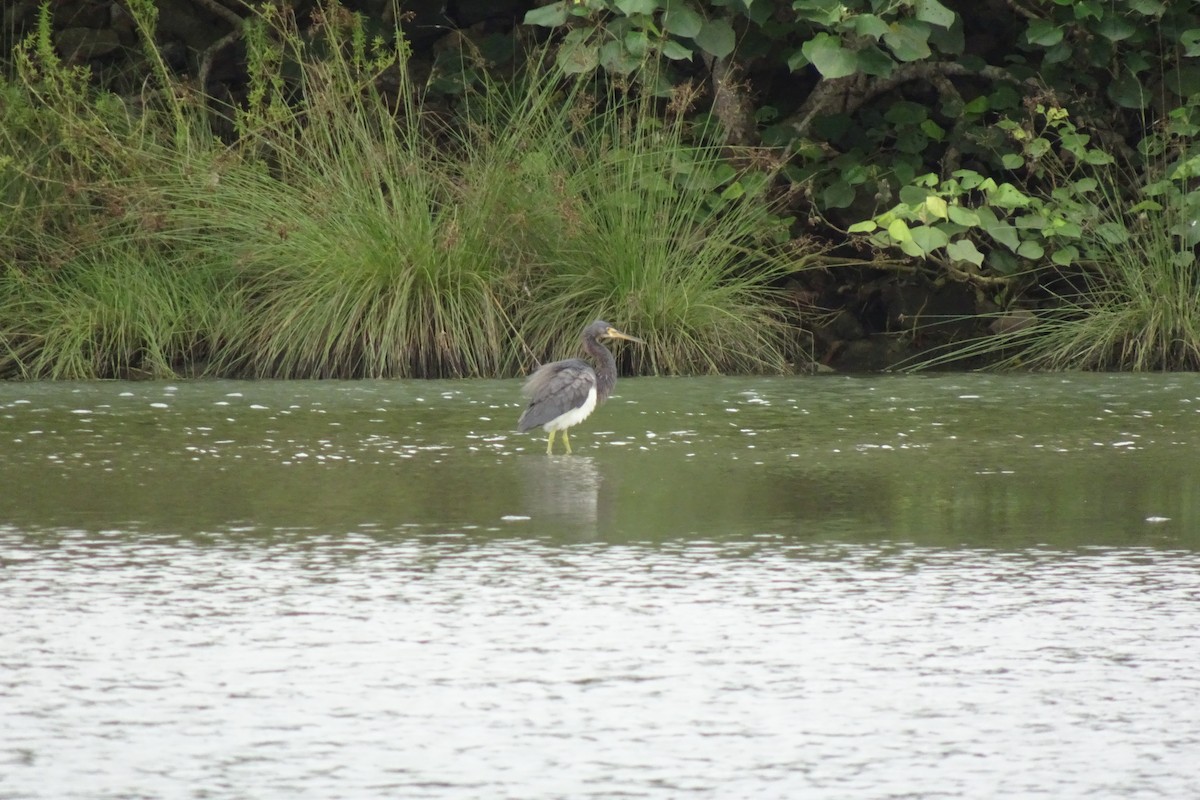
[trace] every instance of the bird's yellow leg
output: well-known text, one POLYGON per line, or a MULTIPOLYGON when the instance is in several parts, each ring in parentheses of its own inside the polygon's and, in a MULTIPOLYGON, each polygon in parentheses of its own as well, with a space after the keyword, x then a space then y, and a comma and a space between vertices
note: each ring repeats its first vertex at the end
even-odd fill
POLYGON ((552 454, 553 444, 555 439, 556 431, 552 429, 549 433, 546 452, 548 455, 552 454))
POLYGON ((563 429, 563 440, 566 447, 566 453, 571 454, 572 452, 569 440, 569 434, 567 429, 563 429))

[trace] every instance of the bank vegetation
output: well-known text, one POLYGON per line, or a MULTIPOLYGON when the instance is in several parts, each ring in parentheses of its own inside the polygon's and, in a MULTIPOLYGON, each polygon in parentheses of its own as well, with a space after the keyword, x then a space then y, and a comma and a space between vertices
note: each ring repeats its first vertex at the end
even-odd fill
POLYGON ((1200 9, 1154 1, 1003 3, 639 0, 500 4, 491 18, 425 25, 426 4, 195 3, 212 17, 209 34, 179 50, 157 3, 116 2, 126 28, 90 38, 50 7, 6 19, 9 48, 0 100, 0 376, 26 378, 217 376, 286 377, 508 376, 572 350, 579 329, 602 316, 650 342, 622 355, 625 372, 661 374, 955 366, 1116 369, 1190 369, 1200 365, 1197 248, 1200 241, 1200 9))

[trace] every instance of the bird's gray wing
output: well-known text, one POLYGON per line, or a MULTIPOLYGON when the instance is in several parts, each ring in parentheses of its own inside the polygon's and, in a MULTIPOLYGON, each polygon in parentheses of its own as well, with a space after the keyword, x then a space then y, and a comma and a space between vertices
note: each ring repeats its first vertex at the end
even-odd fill
POLYGON ((527 379, 522 392, 531 399, 518 422, 518 430, 524 432, 548 422, 568 411, 583 405, 590 391, 596 384, 595 370, 590 365, 578 358, 544 364, 527 379))

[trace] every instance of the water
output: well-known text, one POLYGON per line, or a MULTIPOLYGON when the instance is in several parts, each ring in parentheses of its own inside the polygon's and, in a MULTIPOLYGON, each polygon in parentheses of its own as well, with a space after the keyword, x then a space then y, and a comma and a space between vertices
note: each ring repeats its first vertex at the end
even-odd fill
POLYGON ((545 457, 543 439, 511 433, 519 396, 516 382, 2 384, 0 395, 0 798, 83 798, 1038 797, 1188 797, 1200 794, 1200 624, 1200 377, 1174 375, 623 380, 618 395, 572 436, 577 455, 545 457))

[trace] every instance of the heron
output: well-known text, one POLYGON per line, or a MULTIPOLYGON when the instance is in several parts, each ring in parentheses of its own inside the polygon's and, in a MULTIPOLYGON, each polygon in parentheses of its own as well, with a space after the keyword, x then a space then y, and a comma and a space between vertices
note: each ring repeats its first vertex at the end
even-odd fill
POLYGON ((621 332, 605 321, 597 320, 584 329, 581 335, 582 347, 598 362, 595 368, 582 359, 561 360, 542 365, 528 378, 522 390, 529 399, 529 404, 518 420, 518 431, 525 432, 539 426, 549 433, 546 452, 552 455, 556 432, 562 431, 566 452, 572 453, 567 429, 582 422, 611 394, 616 382, 616 364, 612 353, 601 343, 601 339, 620 339, 645 344, 643 340, 621 332))

